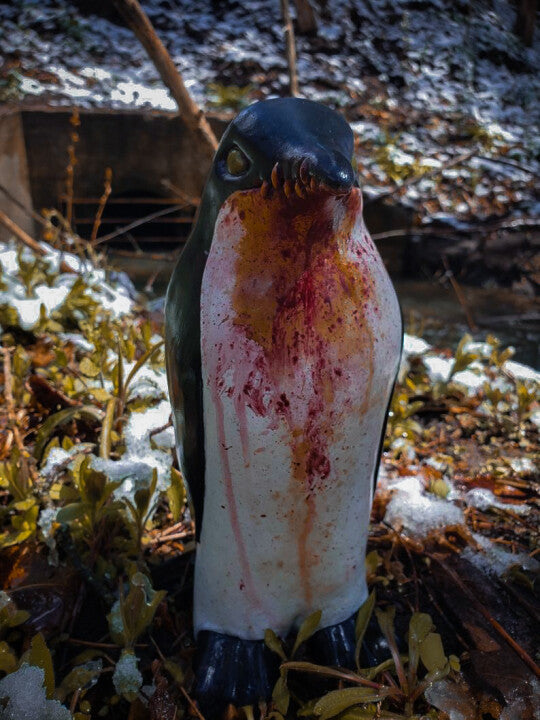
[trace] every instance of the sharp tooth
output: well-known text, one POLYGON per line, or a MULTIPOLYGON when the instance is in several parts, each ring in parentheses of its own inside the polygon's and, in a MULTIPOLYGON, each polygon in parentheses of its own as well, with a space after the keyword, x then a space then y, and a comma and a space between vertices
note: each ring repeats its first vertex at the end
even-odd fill
POLYGON ((260 191, 262 197, 266 199, 268 196, 270 192, 270 186, 268 182, 269 181, 264 180, 261 186, 260 191))
POLYGON ((296 182, 294 188, 297 195, 301 198, 305 198, 306 194, 305 190, 301 184, 297 181, 296 182))
POLYGON ((293 184, 291 180, 286 180, 283 185, 283 190, 287 198, 290 198, 293 194, 294 190, 293 189, 293 184))
POLYGON ((306 185, 308 184, 309 180, 309 162, 307 158, 302 161, 299 169, 299 173, 301 181, 306 185))
POLYGON ((279 186, 279 174, 278 163, 276 163, 273 168, 271 174, 271 180, 273 187, 277 190, 279 186))
POLYGON ((313 177, 312 176, 310 183, 311 190, 314 192, 318 189, 318 184, 315 178, 313 177))

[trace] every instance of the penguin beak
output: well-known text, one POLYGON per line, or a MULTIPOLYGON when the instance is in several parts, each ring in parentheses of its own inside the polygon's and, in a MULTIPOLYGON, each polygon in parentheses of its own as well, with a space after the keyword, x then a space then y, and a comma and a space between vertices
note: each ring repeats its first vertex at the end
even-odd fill
POLYGON ((322 157, 312 155, 290 161, 274 163, 269 180, 263 180, 261 187, 261 195, 265 198, 269 196, 272 191, 281 192, 289 199, 296 197, 303 199, 316 194, 332 195, 336 196, 349 194, 354 186, 356 178, 351 163, 343 156, 339 154, 331 156, 325 153, 322 157))

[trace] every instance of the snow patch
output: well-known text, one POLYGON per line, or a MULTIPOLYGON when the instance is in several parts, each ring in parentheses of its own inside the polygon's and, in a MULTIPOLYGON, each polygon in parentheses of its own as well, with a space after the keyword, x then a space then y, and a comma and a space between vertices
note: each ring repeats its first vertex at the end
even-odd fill
POLYGON ((525 553, 512 553, 505 550, 498 546, 488 538, 477 533, 473 533, 472 536, 480 548, 479 552, 468 546, 462 553, 462 557, 466 559, 479 569, 486 573, 501 576, 516 564, 526 570, 537 572, 540 570, 540 563, 525 553))
POLYGON ((526 504, 522 505, 517 504, 503 503, 497 499, 493 492, 486 488, 473 488, 464 495, 464 500, 467 505, 478 509, 484 511, 494 508, 510 511, 519 514, 525 515, 529 513, 530 509, 526 504))
POLYGON ((143 679, 138 667, 138 659, 131 650, 123 650, 120 658, 116 664, 113 676, 113 682, 116 692, 120 695, 130 699, 138 693, 142 685, 143 679))
POLYGON ((0 720, 71 720, 72 716, 68 709, 55 700, 48 700, 46 696, 46 690, 44 686, 44 669, 24 663, 19 669, 0 680, 0 720))
POLYGON ((152 447, 151 432, 168 424, 171 411, 169 400, 162 400, 159 404, 144 411, 131 413, 125 428, 124 435, 126 450, 120 460, 107 460, 92 456, 92 468, 105 473, 113 481, 122 483, 115 491, 116 498, 132 497, 138 489, 149 486, 155 468, 158 474, 157 491, 164 491, 169 487, 172 457, 169 451, 174 445, 174 433, 172 427, 167 428, 153 438, 158 449, 152 447))
POLYGON ((445 527, 464 523, 464 516, 462 510, 451 502, 440 498, 425 491, 422 481, 418 476, 411 475, 406 477, 401 477, 388 483, 388 487, 394 492, 386 510, 385 521, 396 528, 401 528, 412 537, 424 537, 431 532, 445 527))

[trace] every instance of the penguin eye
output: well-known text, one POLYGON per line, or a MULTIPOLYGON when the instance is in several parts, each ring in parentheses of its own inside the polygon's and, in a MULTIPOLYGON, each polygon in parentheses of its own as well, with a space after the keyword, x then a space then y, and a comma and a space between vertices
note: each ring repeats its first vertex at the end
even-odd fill
POLYGON ((239 176, 244 174, 249 169, 249 161, 247 157, 238 147, 234 147, 229 152, 226 159, 227 169, 230 174, 234 176, 239 176))

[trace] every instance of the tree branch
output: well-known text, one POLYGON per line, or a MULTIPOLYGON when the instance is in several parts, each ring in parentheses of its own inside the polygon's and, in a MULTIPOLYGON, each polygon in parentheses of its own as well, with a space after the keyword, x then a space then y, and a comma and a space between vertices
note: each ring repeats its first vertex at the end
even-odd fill
MULTIPOLYGON (((38 255, 45 256, 48 254, 45 248, 43 247, 7 216, 4 212, 0 211, 0 223, 16 236, 16 238, 38 255)), ((60 261, 60 268, 61 272, 76 274, 78 274, 76 270, 70 266, 64 261, 60 261)))
POLYGON ((148 17, 137 0, 113 0, 115 6, 126 22, 144 47, 147 53, 154 64, 161 78, 170 91, 177 104, 183 120, 190 129, 199 135, 204 144, 214 152, 217 148, 218 142, 202 111, 191 97, 182 78, 165 47, 155 31, 148 17))

